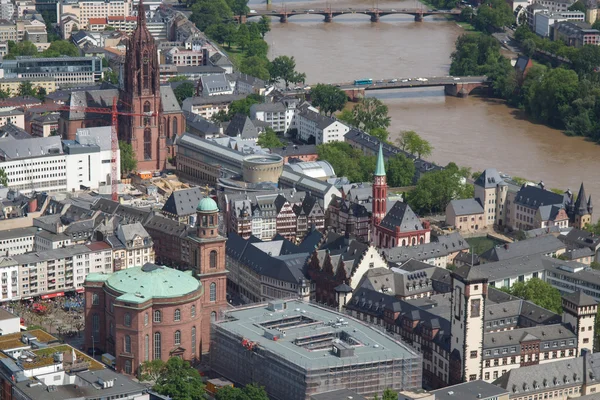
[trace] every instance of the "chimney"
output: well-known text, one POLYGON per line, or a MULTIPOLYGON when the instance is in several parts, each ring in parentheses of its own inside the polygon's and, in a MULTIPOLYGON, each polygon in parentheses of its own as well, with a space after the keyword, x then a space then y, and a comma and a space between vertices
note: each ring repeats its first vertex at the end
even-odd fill
POLYGON ((586 348, 582 348, 584 349, 581 349, 581 355, 583 358, 583 374, 584 378, 583 379, 583 383, 585 384, 589 378, 588 373, 588 361, 590 350, 586 348))
POLYGON ((37 211, 38 204, 37 197, 33 197, 29 200, 28 205, 28 212, 31 213, 37 211))

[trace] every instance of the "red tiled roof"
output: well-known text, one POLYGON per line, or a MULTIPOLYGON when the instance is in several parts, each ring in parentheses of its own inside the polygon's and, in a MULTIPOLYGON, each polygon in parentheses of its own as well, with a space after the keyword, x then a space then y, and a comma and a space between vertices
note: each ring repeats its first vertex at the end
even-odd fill
POLYGON ((134 16, 128 16, 124 18, 123 16, 108 16, 108 20, 110 21, 113 20, 117 20, 121 21, 125 19, 127 21, 136 21, 136 17, 134 16))
POLYGON ((89 20, 89 24, 92 25, 92 24, 95 25, 106 24, 107 22, 106 18, 90 18, 89 20))
POLYGON ((95 251, 102 250, 111 249, 111 246, 108 244, 104 242, 98 241, 99 242, 94 242, 90 244, 86 245, 90 250, 95 251))

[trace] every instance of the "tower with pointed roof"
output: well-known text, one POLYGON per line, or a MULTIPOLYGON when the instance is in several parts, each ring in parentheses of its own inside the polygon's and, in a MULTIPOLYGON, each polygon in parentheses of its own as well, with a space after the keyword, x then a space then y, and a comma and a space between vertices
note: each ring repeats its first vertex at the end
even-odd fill
POLYGON ((382 145, 380 144, 372 188, 373 198, 372 216, 373 222, 373 227, 376 227, 382 221, 386 214, 387 210, 387 188, 388 190, 384 161, 382 145))
POLYGON ((581 355, 581 350, 585 348, 591 349, 594 345, 595 331, 594 332, 598 303, 594 298, 580 291, 562 295, 562 307, 563 311, 562 318, 562 322, 571 325, 572 329, 577 335, 577 356, 581 355))
POLYGON ((568 208, 570 220, 572 226, 578 229, 583 229, 585 225, 591 223, 592 219, 593 208, 591 196, 590 194, 589 198, 586 194, 583 183, 582 183, 579 190, 577 198, 573 205, 572 201, 568 208))
POLYGON ((137 26, 128 41, 125 61, 123 86, 121 96, 121 106, 128 107, 130 112, 137 114, 147 114, 143 116, 123 116, 119 129, 120 139, 131 143, 137 158, 137 171, 148 171, 163 170, 166 164, 167 152, 165 129, 163 121, 160 87, 158 54, 155 41, 147 27, 143 1, 140 0, 138 8, 137 26))

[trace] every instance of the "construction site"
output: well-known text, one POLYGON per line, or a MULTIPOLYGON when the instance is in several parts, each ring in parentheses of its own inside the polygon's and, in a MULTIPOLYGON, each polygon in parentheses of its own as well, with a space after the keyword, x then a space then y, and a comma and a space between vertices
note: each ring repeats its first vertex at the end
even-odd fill
POLYGON ((211 366, 214 371, 237 384, 242 385, 255 382, 264 387, 270 398, 282 400, 306 400, 315 394, 340 389, 350 389, 366 397, 380 396, 388 388, 398 391, 421 388, 422 368, 421 355, 387 335, 351 317, 317 305, 297 300, 280 300, 265 304, 256 304, 242 307, 226 312, 224 319, 213 323, 211 335, 211 366))

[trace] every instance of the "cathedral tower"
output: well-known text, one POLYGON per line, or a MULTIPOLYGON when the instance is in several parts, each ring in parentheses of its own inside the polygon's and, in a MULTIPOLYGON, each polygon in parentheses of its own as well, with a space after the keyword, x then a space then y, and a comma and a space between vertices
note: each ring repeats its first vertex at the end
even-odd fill
POLYGON ((147 28, 143 0, 140 0, 138 8, 137 25, 128 42, 124 72, 124 81, 121 98, 125 105, 134 114, 146 114, 142 116, 125 116, 120 124, 119 135, 120 139, 131 143, 137 159, 137 171, 155 171, 164 169, 167 155, 164 127, 160 126, 162 119, 158 56, 155 41, 147 28))

